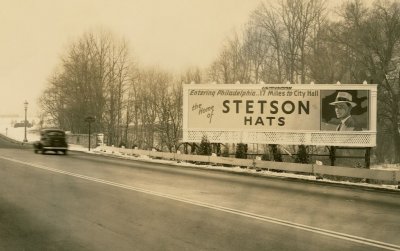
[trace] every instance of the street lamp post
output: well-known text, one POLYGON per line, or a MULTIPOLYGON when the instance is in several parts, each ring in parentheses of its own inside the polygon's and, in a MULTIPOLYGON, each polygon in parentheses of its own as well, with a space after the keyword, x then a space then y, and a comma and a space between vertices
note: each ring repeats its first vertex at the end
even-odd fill
POLYGON ((27 113, 28 103, 25 99, 24 106, 25 114, 24 129, 24 138, 23 142, 28 142, 27 137, 27 113))

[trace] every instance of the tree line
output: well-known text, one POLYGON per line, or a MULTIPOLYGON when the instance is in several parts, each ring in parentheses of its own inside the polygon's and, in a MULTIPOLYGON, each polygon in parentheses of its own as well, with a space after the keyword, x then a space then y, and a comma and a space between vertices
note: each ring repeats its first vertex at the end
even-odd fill
POLYGON ((129 147, 137 146, 141 148, 155 147, 171 150, 178 150, 182 133, 182 85, 189 83, 215 82, 219 84, 246 83, 279 83, 306 84, 312 81, 319 84, 344 83, 361 83, 365 80, 369 83, 378 84, 378 126, 376 156, 379 161, 400 162, 400 136, 399 132, 400 114, 400 2, 396 0, 378 0, 369 5, 360 0, 349 0, 334 10, 330 10, 327 0, 281 0, 277 1, 262 2, 249 16, 248 21, 242 29, 227 39, 213 62, 205 69, 191 68, 180 74, 176 75, 156 67, 143 68, 135 60, 129 50, 127 41, 105 31, 87 32, 70 46, 62 57, 59 67, 49 79, 47 87, 40 100, 43 113, 41 118, 49 123, 76 133, 87 133, 87 126, 84 121, 85 116, 95 116, 95 131, 106 133, 108 144, 113 145, 123 144, 129 147))
POLYGON ((140 69, 131 55, 126 41, 118 38, 109 31, 86 32, 80 39, 70 45, 65 54, 61 59, 61 64, 48 81, 48 85, 39 101, 43 111, 41 118, 43 122, 49 125, 53 125, 77 134, 88 133, 88 126, 84 119, 90 116, 96 118, 93 127, 96 132, 102 132, 106 134, 108 144, 113 145, 137 146, 145 148, 153 147, 156 141, 171 150, 177 146, 181 134, 182 116, 182 101, 181 92, 182 86, 179 82, 173 81, 171 74, 156 68, 140 69), (156 134, 160 139, 154 139, 156 134))

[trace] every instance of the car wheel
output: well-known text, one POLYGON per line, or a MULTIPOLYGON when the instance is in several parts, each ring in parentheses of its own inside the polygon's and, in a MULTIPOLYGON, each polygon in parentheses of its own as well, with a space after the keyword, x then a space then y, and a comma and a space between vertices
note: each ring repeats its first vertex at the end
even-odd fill
POLYGON ((38 150, 36 149, 34 149, 34 153, 37 154, 38 152, 38 150))
POLYGON ((41 153, 44 154, 45 154, 46 151, 42 149, 41 153))

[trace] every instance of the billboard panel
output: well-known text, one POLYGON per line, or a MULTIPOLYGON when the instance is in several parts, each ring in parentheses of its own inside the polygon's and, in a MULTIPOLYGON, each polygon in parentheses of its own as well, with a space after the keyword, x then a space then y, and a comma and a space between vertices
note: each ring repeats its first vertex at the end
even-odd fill
POLYGON ((376 85, 260 85, 236 84, 232 85, 202 84, 184 85, 184 101, 183 140, 187 142, 198 142, 205 135, 211 142, 232 143, 300 144, 317 145, 368 146, 375 146, 376 136, 376 85))

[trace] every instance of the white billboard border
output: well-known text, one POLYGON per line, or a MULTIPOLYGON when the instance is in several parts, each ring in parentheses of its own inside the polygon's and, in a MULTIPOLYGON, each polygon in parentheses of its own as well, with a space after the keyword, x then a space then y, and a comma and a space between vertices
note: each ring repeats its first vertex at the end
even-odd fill
POLYGON ((246 143, 296 145, 334 146, 353 147, 376 147, 377 116, 377 85, 373 84, 278 84, 212 84, 183 84, 183 142, 200 142, 204 135, 212 143, 246 143), (365 90, 369 91, 369 110, 369 131, 363 131, 342 132, 332 131, 277 131, 255 130, 254 129, 242 131, 234 130, 214 130, 198 128, 188 128, 188 108, 189 99, 188 90, 203 89, 201 90, 214 89, 234 90, 249 89, 259 90, 264 87, 281 89, 284 88, 291 88, 297 90, 365 90), (269 139, 262 139, 263 135, 269 139))

